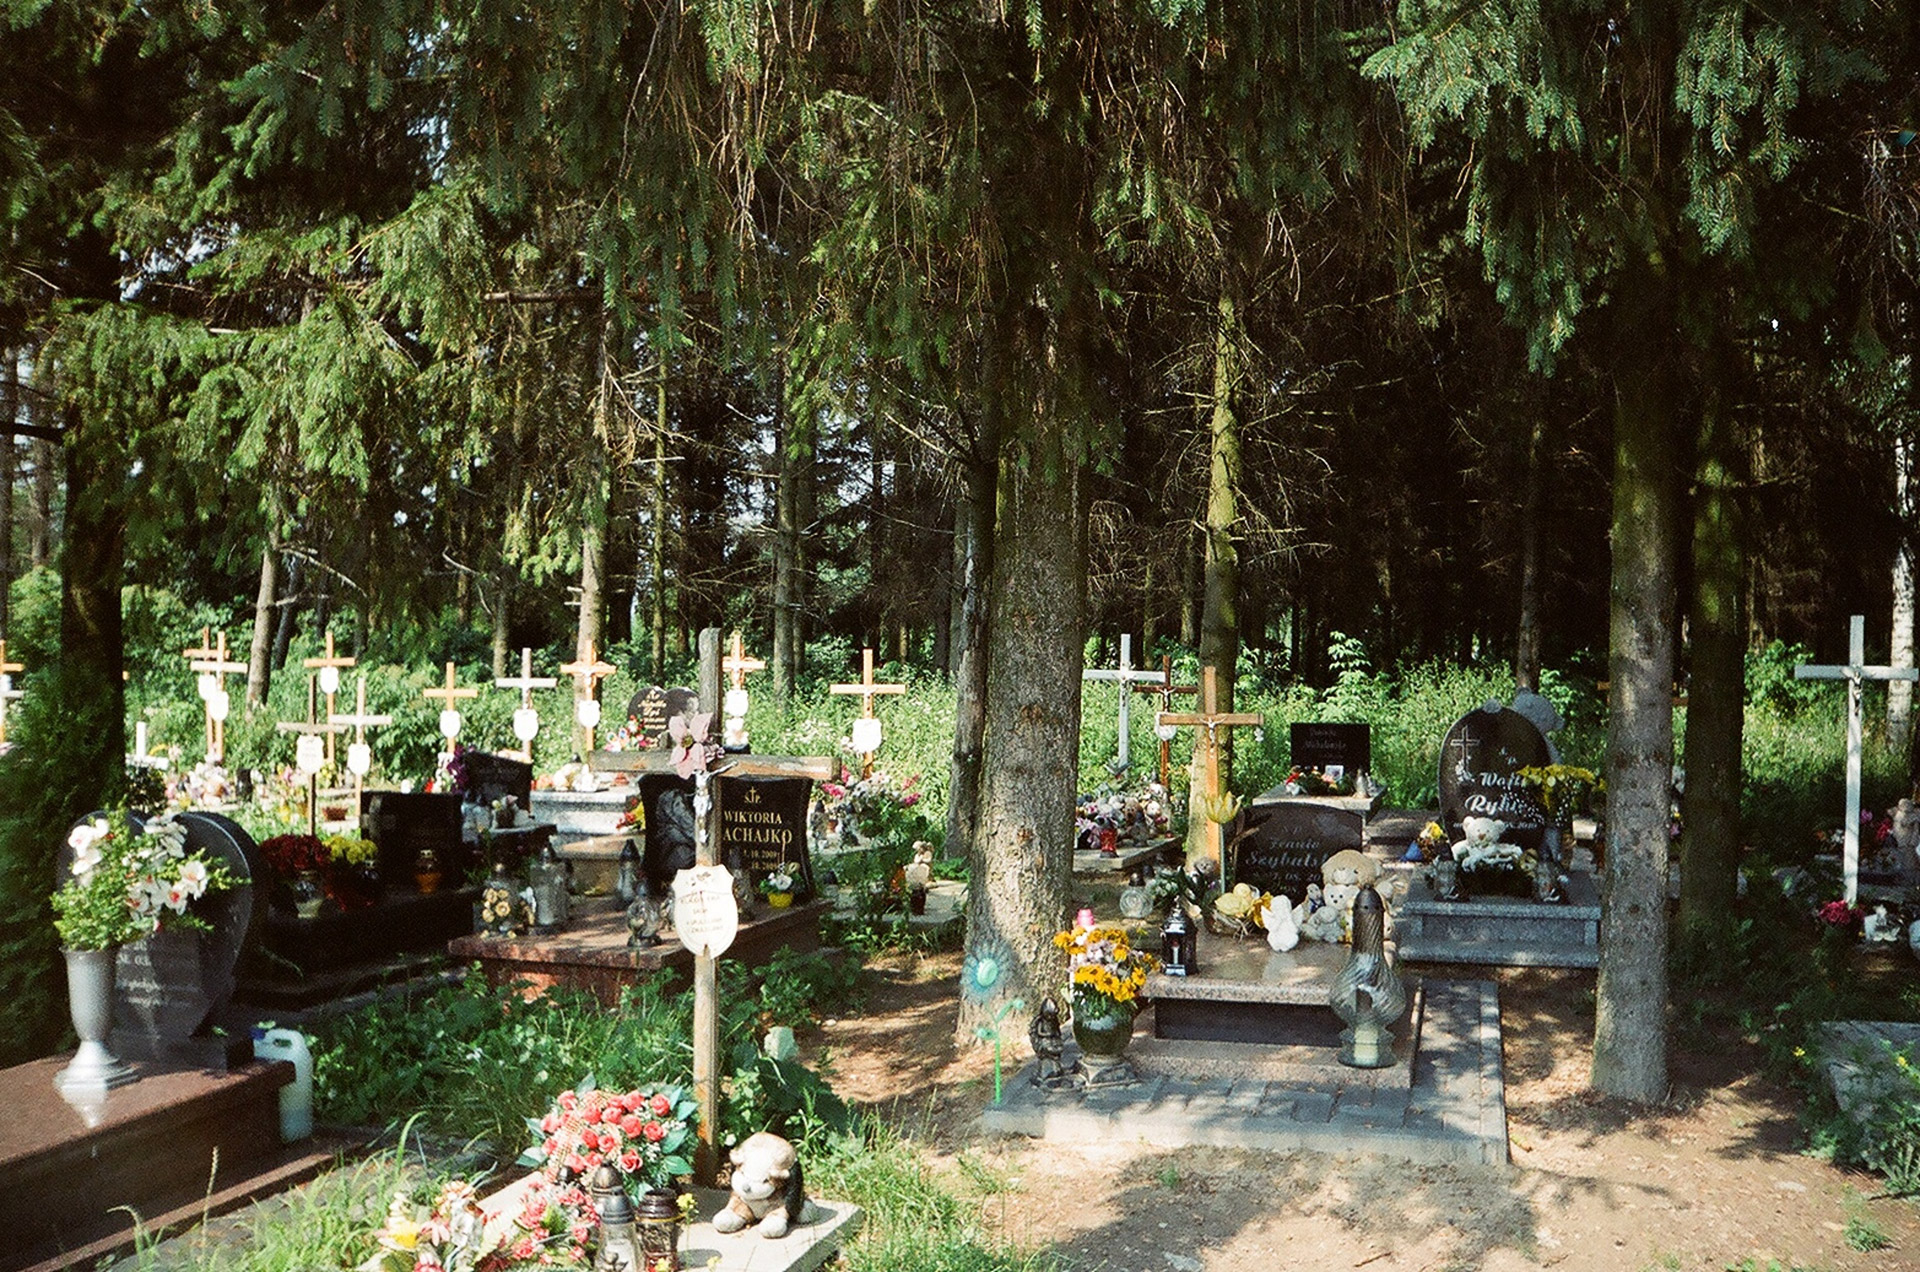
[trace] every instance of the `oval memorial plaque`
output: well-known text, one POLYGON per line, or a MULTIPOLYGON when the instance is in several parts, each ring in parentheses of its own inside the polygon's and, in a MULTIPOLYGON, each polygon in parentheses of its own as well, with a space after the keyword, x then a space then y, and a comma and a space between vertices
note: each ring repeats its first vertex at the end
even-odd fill
POLYGON ((677 872, 672 885, 672 921, 675 932, 684 947, 697 955, 719 956, 730 946, 738 932, 739 914, 733 893, 731 873, 721 866, 697 866, 677 872))

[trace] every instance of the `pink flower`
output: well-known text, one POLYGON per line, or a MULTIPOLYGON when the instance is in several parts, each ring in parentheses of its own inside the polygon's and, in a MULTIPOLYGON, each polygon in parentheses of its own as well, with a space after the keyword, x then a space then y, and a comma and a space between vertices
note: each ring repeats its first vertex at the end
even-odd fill
POLYGON ((655 1121, 648 1121, 643 1126, 642 1131, 643 1135, 648 1141, 657 1143, 663 1140, 666 1134, 665 1128, 655 1121))
POLYGON ((639 1169, 643 1159, 637 1150, 629 1149, 618 1158, 618 1164, 622 1170, 628 1173, 633 1173, 639 1169))
POLYGON ((672 1104, 664 1094, 655 1093, 649 1103, 652 1112, 657 1116, 665 1116, 671 1112, 672 1104))
POLYGON ((914 806, 919 802, 920 796, 918 792, 910 792, 902 797, 900 801, 901 808, 910 808, 914 806))
POLYGON ((626 1136, 630 1138, 641 1135, 642 1119, 634 1114, 628 1114, 620 1121, 620 1127, 626 1136))

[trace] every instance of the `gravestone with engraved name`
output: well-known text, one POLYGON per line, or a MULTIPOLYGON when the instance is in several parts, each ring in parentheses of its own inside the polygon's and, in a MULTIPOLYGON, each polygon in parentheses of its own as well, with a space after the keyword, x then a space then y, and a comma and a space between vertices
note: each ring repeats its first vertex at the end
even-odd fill
POLYGON ((466 771, 466 801, 489 805, 506 796, 514 797, 522 814, 529 812, 534 766, 515 757, 471 749, 462 753, 462 762, 466 771))
POLYGON ((666 898, 675 873, 694 865, 693 781, 670 773, 645 773, 638 777, 636 784, 644 819, 642 852, 643 870, 657 898, 666 898))
POLYGON ((795 895, 800 900, 810 899, 815 893, 807 852, 807 824, 813 784, 809 778, 755 777, 721 777, 716 783, 719 813, 719 860, 742 865, 756 890, 763 879, 784 866, 795 876, 795 895))
POLYGON ((668 734, 668 722, 676 715, 689 715, 698 710, 698 694, 691 688, 665 688, 656 685, 643 688, 634 694, 628 705, 628 718, 641 737, 648 740, 648 745, 654 747, 662 745, 668 734))
POLYGON ((1308 884, 1320 884, 1323 863, 1338 851, 1363 847, 1363 818, 1357 811, 1310 803, 1262 804, 1245 810, 1229 828, 1228 840, 1238 839, 1232 883, 1245 883, 1259 890, 1288 897, 1296 904, 1304 898, 1308 884))
POLYGON ((1349 779, 1371 771, 1370 727, 1367 723, 1295 722, 1290 725, 1290 761, 1295 766, 1323 771, 1338 769, 1349 779))
POLYGON ((1549 819, 1536 787, 1518 776, 1519 769, 1550 764, 1548 745, 1539 729, 1523 715, 1497 703, 1490 702, 1463 715, 1444 735, 1439 762, 1438 786, 1443 825, 1453 840, 1461 838, 1464 817, 1492 817, 1508 825, 1501 839, 1530 851, 1539 850, 1549 819))
MULTIPOLYGON (((237 963, 258 933, 253 881, 260 864, 255 842, 243 828, 223 815, 186 811, 175 816, 186 829, 186 848, 224 866, 234 885, 193 902, 192 913, 208 923, 208 931, 169 930, 120 948, 116 964, 114 1028, 109 1047, 119 1057, 222 1069, 251 1055, 248 1037, 228 1038, 214 1033, 235 989, 237 963)), ((58 876, 64 880, 70 871, 72 850, 62 845, 58 876)))

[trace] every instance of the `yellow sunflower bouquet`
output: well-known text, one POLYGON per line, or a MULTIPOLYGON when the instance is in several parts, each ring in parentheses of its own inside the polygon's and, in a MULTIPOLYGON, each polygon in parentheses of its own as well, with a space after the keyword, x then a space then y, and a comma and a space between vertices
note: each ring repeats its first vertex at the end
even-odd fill
POLYGON ((1126 931, 1118 927, 1074 927, 1055 935, 1054 944, 1069 955, 1069 994, 1077 1011, 1089 1015, 1111 1015, 1120 1010, 1133 1011, 1146 980, 1160 966, 1156 958, 1131 947, 1126 931))

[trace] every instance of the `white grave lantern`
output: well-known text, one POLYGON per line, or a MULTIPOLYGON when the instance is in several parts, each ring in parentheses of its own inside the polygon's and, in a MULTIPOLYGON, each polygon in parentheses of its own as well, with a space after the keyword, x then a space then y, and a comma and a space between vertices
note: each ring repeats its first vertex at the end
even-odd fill
POLYGON ((602 714, 601 704, 597 700, 590 698, 581 698, 576 700, 576 720, 583 728, 592 729, 599 724, 602 714))
POLYGON ((514 710, 512 724, 514 734, 521 742, 530 744, 539 731, 539 716, 536 709, 529 707, 523 707, 514 710))
POLYGON ((317 733, 301 734, 296 741, 296 765, 302 773, 310 777, 315 775, 325 766, 325 744, 322 736, 317 733))
POLYGON ((747 713, 750 705, 749 692, 743 688, 728 689, 723 701, 723 715, 732 718, 744 717, 747 713))
POLYGON ((347 752, 347 768, 357 777, 364 778, 371 770, 371 747, 363 742, 356 742, 349 745, 347 752))
POLYGON ((882 740, 882 729, 880 720, 876 717, 864 717, 855 719, 852 723, 852 747, 856 754, 871 755, 879 750, 882 740))
POLYGON ((444 738, 450 741, 457 737, 462 723, 462 718, 459 712, 450 707, 442 710, 439 715, 438 727, 444 738))

